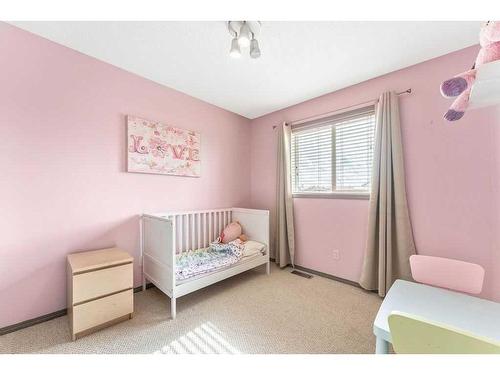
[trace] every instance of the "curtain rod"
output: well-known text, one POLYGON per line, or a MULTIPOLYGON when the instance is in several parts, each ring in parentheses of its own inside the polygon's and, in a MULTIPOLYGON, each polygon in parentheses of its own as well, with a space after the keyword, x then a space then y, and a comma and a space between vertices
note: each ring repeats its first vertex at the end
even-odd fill
MULTIPOLYGON (((297 120, 291 121, 292 122, 287 122, 286 125, 287 126, 291 124, 300 122, 304 122, 308 120, 317 118, 320 119, 329 115, 332 114, 345 110, 355 107, 357 107, 361 106, 365 104, 373 103, 378 101, 378 99, 373 99, 375 100, 372 100, 341 108, 331 111, 317 115, 312 116, 297 120)), ((411 88, 407 89, 407 90, 400 92, 397 93, 398 96, 401 95, 413 93, 411 88)), ((273 125, 273 129, 277 129, 277 125, 273 125)))

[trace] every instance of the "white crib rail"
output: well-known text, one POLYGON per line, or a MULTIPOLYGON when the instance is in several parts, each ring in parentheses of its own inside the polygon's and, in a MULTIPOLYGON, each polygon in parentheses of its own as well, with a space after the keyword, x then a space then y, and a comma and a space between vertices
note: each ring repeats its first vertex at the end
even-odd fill
POLYGON ((175 235, 174 247, 177 254, 189 251, 208 247, 211 242, 215 241, 220 234, 224 227, 232 221, 232 208, 225 208, 223 209, 217 209, 197 211, 181 211, 156 214, 154 216, 160 216, 172 221, 175 235))

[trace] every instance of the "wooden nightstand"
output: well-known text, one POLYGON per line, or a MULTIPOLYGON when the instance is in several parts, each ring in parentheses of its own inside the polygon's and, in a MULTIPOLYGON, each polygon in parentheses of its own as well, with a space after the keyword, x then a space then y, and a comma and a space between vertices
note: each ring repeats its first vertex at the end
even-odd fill
POLYGON ((68 285, 67 289, 68 311, 71 333, 73 341, 77 338, 123 320, 131 319, 133 312, 133 258, 126 252, 117 248, 75 253, 67 255, 67 275, 68 285))

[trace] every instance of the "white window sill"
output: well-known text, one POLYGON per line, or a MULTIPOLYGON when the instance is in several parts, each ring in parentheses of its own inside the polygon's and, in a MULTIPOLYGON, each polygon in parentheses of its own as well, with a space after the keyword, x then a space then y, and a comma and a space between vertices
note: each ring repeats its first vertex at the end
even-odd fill
POLYGON ((293 198, 302 198, 325 199, 349 199, 370 200, 370 193, 366 192, 329 192, 325 193, 315 192, 307 192, 309 193, 303 192, 305 193, 293 193, 293 198))

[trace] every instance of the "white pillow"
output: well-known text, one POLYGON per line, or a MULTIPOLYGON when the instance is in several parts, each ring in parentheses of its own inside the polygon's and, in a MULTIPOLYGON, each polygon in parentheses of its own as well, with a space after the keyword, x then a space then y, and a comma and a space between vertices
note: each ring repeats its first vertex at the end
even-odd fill
POLYGON ((254 255, 259 253, 264 254, 265 244, 255 241, 249 240, 244 243, 243 256, 244 257, 246 257, 254 255))

